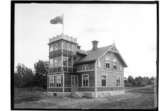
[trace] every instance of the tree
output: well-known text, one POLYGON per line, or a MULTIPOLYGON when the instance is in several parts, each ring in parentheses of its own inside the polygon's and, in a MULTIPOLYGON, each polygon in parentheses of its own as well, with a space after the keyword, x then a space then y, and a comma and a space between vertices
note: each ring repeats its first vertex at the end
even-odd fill
POLYGON ((134 78, 132 76, 128 76, 128 80, 127 80, 130 86, 134 86, 135 82, 134 78))
POLYGON ((16 67, 16 72, 14 74, 14 86, 17 87, 27 87, 32 85, 34 77, 34 75, 31 69, 27 68, 24 64, 18 64, 16 67))
POLYGON ((41 87, 45 89, 46 89, 47 85, 47 76, 49 65, 48 67, 48 62, 45 62, 41 60, 38 61, 38 62, 34 64, 35 71, 35 75, 34 84, 36 84, 36 86, 41 87))

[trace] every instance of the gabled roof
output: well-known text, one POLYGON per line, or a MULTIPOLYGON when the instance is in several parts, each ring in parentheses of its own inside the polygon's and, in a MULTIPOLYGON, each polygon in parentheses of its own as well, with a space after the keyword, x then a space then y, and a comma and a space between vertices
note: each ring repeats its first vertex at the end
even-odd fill
MULTIPOLYGON (((86 51, 87 53, 87 55, 81 59, 79 60, 81 61, 76 62, 76 64, 88 62, 97 60, 97 59, 105 53, 109 48, 113 47, 113 45, 109 45, 109 46, 98 48, 96 50, 92 50, 86 51)), ((125 62, 122 57, 118 51, 113 51, 113 52, 118 58, 118 60, 119 58, 122 63, 124 67, 128 67, 127 66, 125 62)))

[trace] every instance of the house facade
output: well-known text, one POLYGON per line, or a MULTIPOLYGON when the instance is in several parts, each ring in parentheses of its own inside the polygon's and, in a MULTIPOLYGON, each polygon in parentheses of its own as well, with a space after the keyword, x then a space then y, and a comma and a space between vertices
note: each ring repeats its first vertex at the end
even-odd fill
POLYGON ((54 37, 49 40, 49 72, 47 76, 47 92, 51 94, 62 95, 68 95, 72 93, 73 92, 75 92, 83 96, 96 97, 108 95, 112 95, 117 94, 124 93, 124 68, 128 66, 126 64, 125 62, 114 44, 109 46, 103 47, 98 48, 98 41, 92 41, 92 49, 87 51, 81 50, 76 38, 71 37, 67 35, 62 34, 55 37, 54 37))

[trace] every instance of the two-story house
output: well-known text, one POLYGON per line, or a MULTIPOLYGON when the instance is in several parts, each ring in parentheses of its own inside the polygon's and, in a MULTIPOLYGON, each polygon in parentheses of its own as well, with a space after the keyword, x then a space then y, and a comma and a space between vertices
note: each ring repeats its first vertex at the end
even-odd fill
POLYGON ((109 46, 103 47, 98 48, 98 41, 92 41, 92 49, 87 51, 81 50, 80 47, 77 42, 76 38, 70 37, 66 35, 62 34, 61 35, 57 35, 57 36, 50 39, 49 46, 49 63, 50 63, 49 67, 48 82, 47 89, 48 93, 59 95, 67 95, 72 94, 70 93, 74 91, 76 92, 83 96, 97 97, 102 96, 109 95, 113 95, 117 94, 124 93, 124 67, 128 67, 127 66, 121 55, 118 50, 114 44, 109 46))

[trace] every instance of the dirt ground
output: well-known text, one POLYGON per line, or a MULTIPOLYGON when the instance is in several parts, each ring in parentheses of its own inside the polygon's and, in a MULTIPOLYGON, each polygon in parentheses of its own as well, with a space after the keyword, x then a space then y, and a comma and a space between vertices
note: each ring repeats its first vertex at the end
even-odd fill
POLYGON ((112 96, 107 97, 95 98, 81 98, 63 97, 54 97, 56 96, 45 97, 37 101, 24 102, 17 104, 15 104, 15 108, 31 108, 36 109, 34 108, 41 109, 82 109, 151 109, 156 107, 156 103, 154 89, 150 87, 146 87, 144 88, 129 88, 127 89, 125 94, 112 96))

